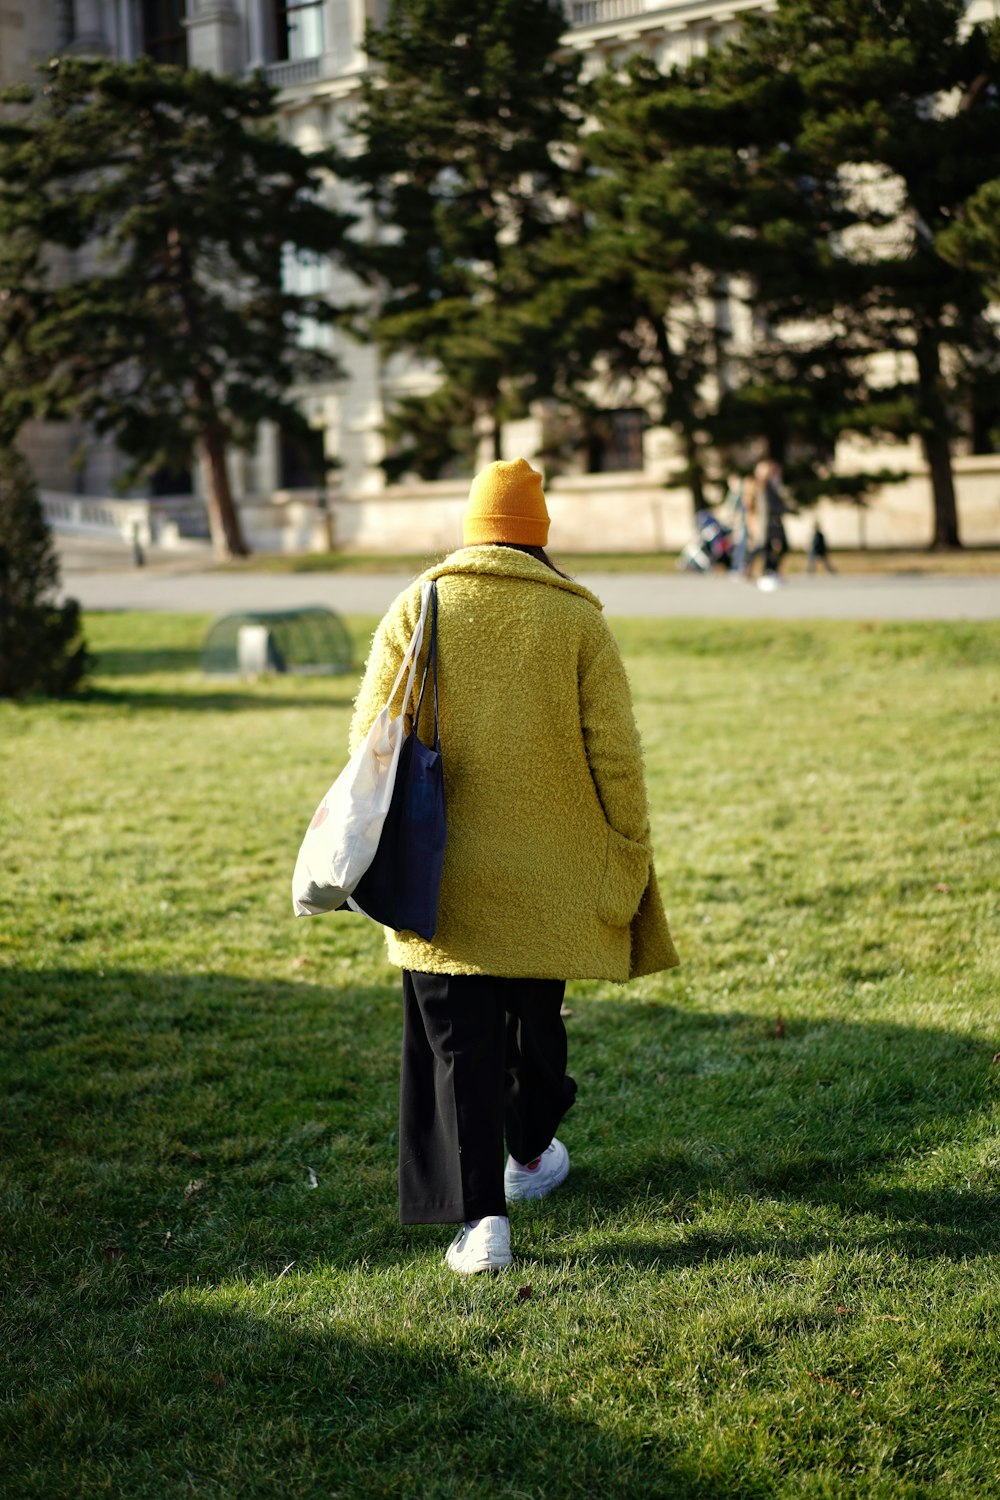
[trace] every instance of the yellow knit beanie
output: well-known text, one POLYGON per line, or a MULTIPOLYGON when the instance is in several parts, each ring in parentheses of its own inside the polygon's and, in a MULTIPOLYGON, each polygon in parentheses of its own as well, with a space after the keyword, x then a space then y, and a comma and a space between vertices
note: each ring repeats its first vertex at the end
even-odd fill
POLYGON ((474 478, 464 516, 464 541, 466 545, 503 542, 543 547, 547 541, 550 522, 542 486, 542 476, 522 458, 509 462, 499 461, 491 463, 474 478))

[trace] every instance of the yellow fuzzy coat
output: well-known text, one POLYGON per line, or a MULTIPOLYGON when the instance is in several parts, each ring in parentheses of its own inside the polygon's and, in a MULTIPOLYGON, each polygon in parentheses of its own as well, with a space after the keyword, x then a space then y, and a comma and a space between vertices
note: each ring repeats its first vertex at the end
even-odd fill
MULTIPOLYGON (((679 963, 659 896, 652 859, 640 746, 625 669, 596 597, 522 552, 496 546, 465 547, 431 568, 397 597, 376 632, 351 726, 350 749, 357 749, 386 700, 419 613, 422 581, 438 580, 440 717, 447 815, 447 841, 437 929, 433 941, 386 929, 390 961, 416 971, 562 979, 601 978, 620 982, 679 963)), ((431 739, 430 688, 420 724, 421 738, 431 739)))

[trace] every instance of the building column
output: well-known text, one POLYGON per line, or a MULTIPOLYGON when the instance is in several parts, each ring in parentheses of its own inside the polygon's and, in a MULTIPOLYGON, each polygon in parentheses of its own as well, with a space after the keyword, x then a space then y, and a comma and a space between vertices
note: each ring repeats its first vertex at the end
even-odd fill
POLYGON ((75 54, 87 54, 106 55, 110 53, 109 29, 104 25, 104 8, 102 0, 73 0, 73 41, 67 50, 75 54))
POLYGON ((135 0, 117 0, 117 36, 118 54, 124 61, 134 61, 138 55, 140 29, 136 12, 135 0))
POLYGON ((188 38, 188 60, 191 67, 219 73, 242 74, 244 63, 243 21, 232 0, 194 0, 192 11, 184 20, 188 38))
POLYGON ((273 43, 271 39, 271 29, 264 11, 265 0, 247 0, 248 69, 264 68, 272 59, 273 43))

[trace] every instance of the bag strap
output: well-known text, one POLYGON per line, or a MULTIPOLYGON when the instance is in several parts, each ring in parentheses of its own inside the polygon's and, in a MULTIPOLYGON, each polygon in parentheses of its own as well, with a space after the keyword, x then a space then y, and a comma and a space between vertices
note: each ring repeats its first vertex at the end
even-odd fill
POLYGON ((413 732, 418 734, 421 709, 427 682, 428 671, 432 670, 434 707, 434 750, 441 751, 439 724, 438 681, 438 603, 436 583, 432 582, 430 586, 431 592, 431 631, 427 657, 421 682, 420 691, 413 723, 413 732))
POLYGON ((417 668, 417 660, 422 642, 431 595, 435 587, 433 583, 425 583, 422 589, 421 612, 410 640, 405 650, 394 682, 387 699, 387 706, 393 702, 409 666, 409 668, 402 708, 403 715, 407 712, 413 691, 417 668))

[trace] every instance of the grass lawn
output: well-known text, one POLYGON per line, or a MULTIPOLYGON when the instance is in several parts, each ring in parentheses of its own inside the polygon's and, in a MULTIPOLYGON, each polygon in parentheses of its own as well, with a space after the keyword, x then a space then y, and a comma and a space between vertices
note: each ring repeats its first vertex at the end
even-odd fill
POLYGON ((659 871, 684 967, 631 985, 573 984, 568 993, 571 1063, 581 1094, 562 1131, 575 1166, 552 1199, 514 1210, 515 1270, 494 1280, 454 1278, 440 1263, 449 1229, 398 1226, 395 1209, 398 983, 376 930, 354 915, 293 919, 288 885, 300 834, 343 754, 353 679, 209 683, 197 669, 206 616, 110 615, 87 618, 100 669, 84 702, 0 707, 0 999, 3 1028, 0 1275, 0 1494, 13 1497, 411 1497, 415 1500, 549 1500, 795 1497, 995 1497, 1000 1490, 1000 947, 996 795, 1000 715, 1000 626, 619 622, 646 750, 659 871))

